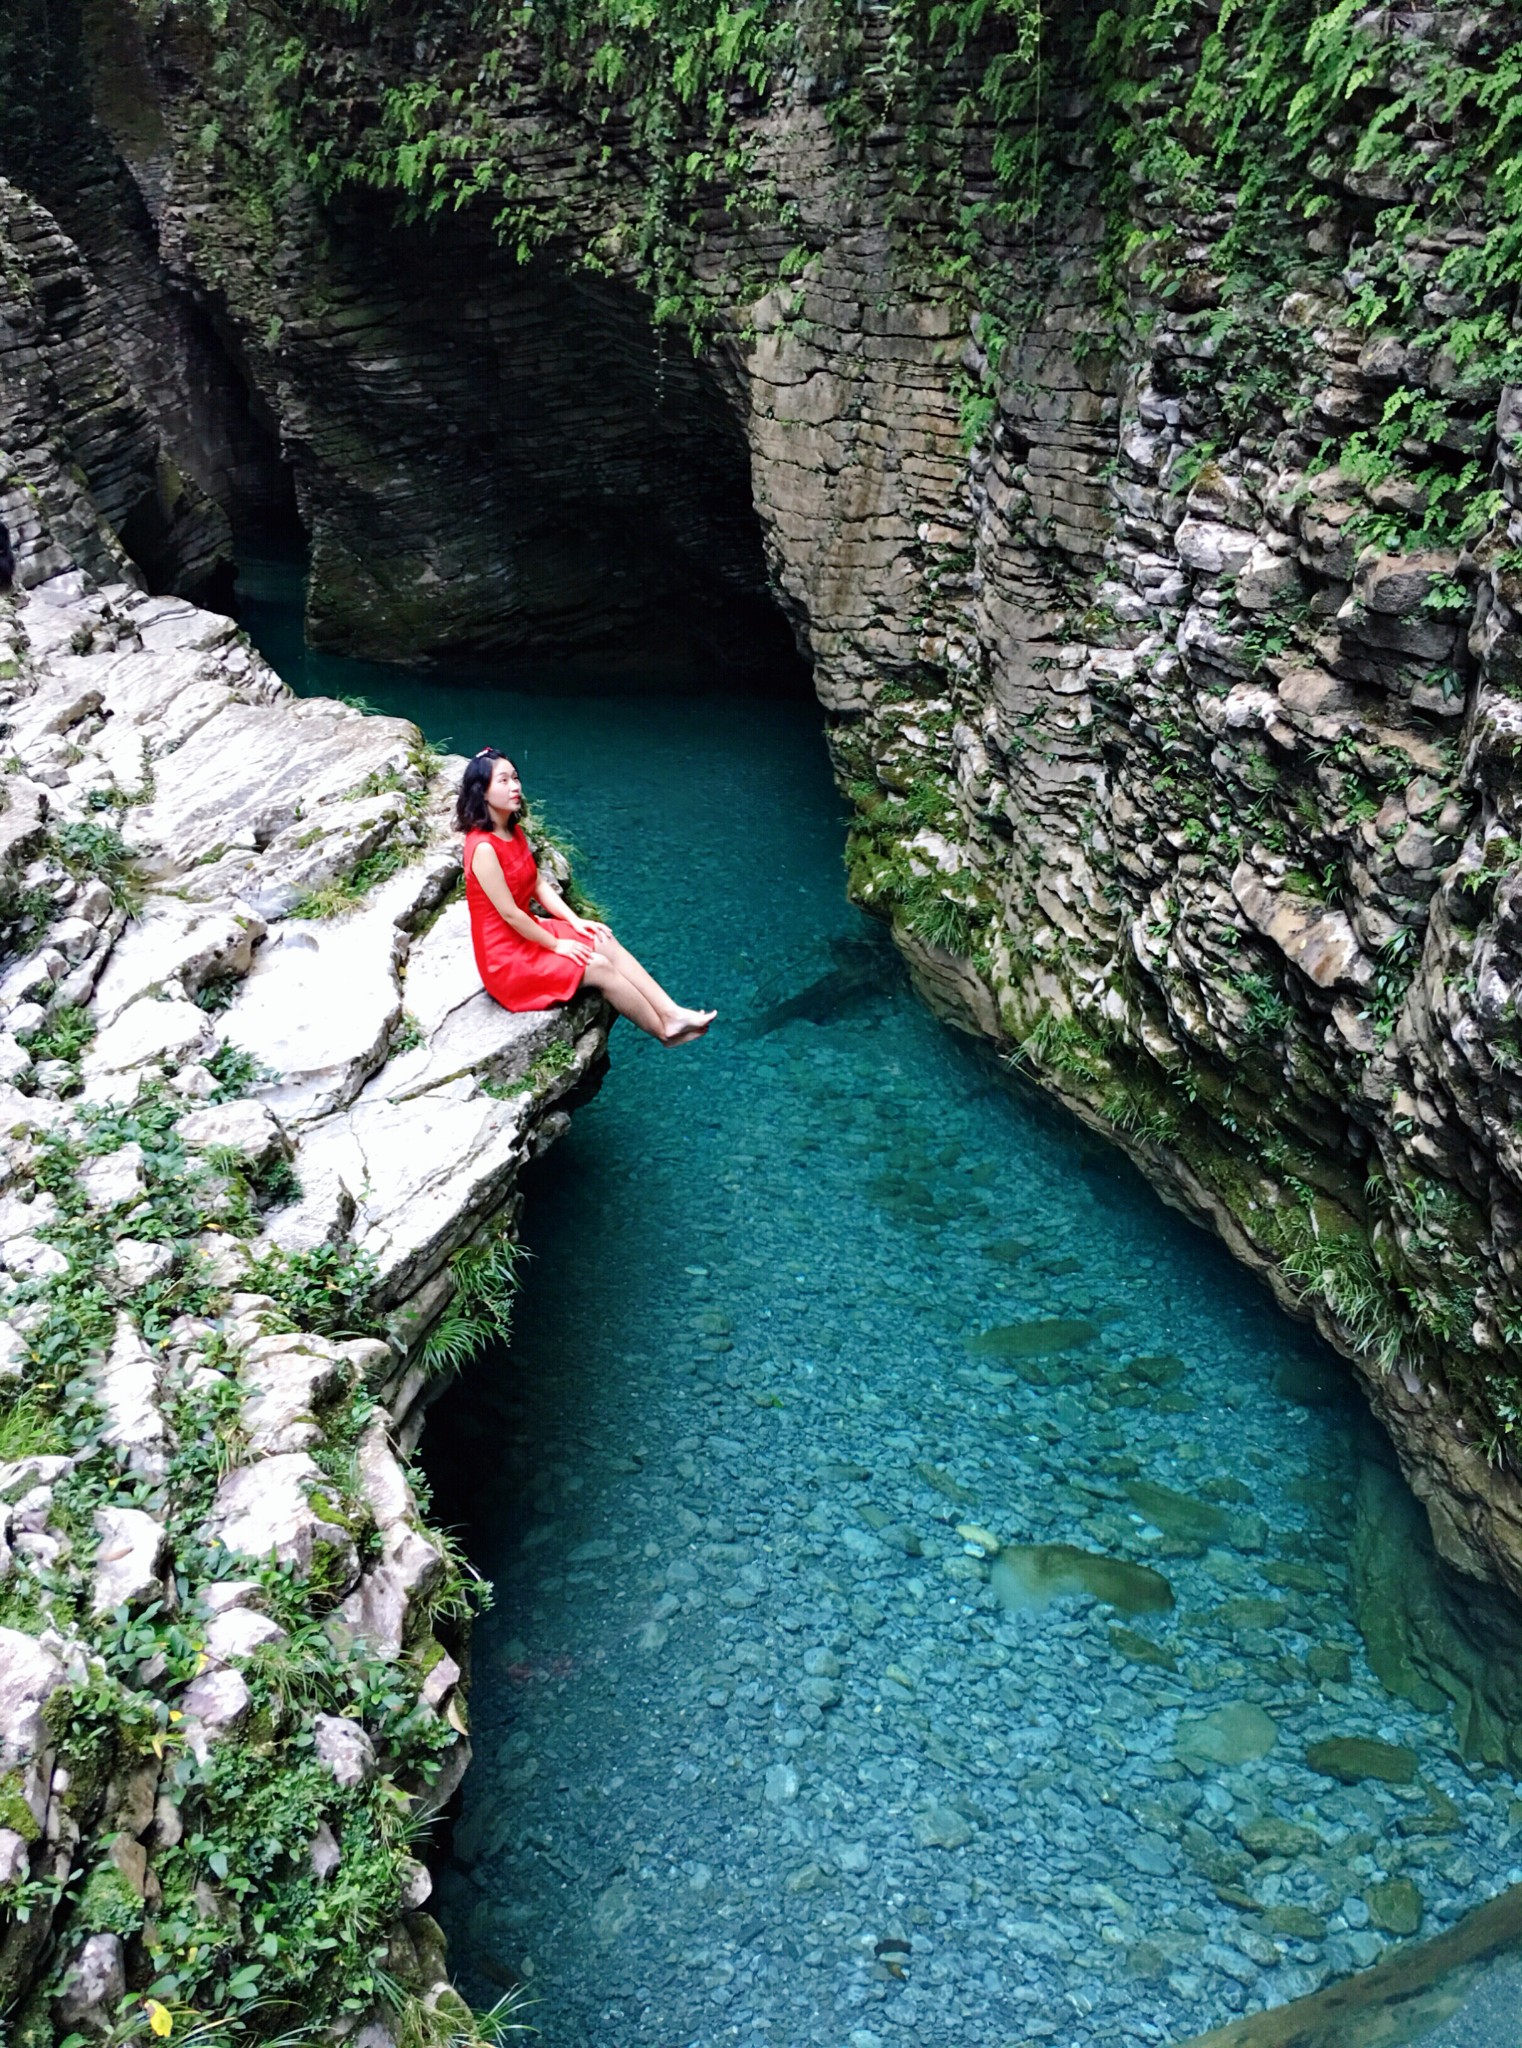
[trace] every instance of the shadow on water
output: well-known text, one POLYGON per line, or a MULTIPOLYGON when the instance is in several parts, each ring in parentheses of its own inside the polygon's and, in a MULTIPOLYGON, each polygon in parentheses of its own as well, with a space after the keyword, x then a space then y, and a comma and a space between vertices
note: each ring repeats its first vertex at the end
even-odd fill
MULTIPOLYGON (((462 1983, 480 2003, 529 1983, 544 2048, 881 2048, 885 2042, 1163 2044, 1306 1998, 1390 1955, 1397 1907, 1435 1934, 1506 1883, 1516 1852, 1506 1781, 1460 1759, 1442 1694, 1387 1690, 1358 1637, 1353 1584, 1361 1414, 1344 1367, 1197 1228, 1162 1206, 1130 1166, 1002 1074, 985 1050, 940 1028, 908 992, 885 935, 848 906, 839 881, 842 818, 809 706, 754 698, 577 696, 325 663, 306 686, 357 692, 467 752, 490 739, 518 757, 532 794, 585 850, 577 870, 624 936, 679 996, 716 1002, 721 1024, 701 1046, 670 1054, 620 1029, 605 1087, 525 1181, 528 1260, 510 1349, 479 1359, 437 1406, 423 1443, 437 1503, 498 1591, 473 1644, 473 1765, 436 1868, 436 1903, 462 1983), (1358 1740, 1387 1774, 1350 1781, 1313 1769, 1310 1752, 1326 1740, 1358 1740), (1039 1601, 1000 1600, 1000 1552, 1055 1559, 1039 1601), (1091 1591, 1145 1568, 1169 1588, 1121 1613, 1091 1591)), ((1225 2048, 1344 2048, 1269 2011, 1225 2048)), ((1464 2035, 1461 2007, 1429 2048, 1501 2048, 1507 2036, 1464 2035)), ((1420 2011, 1396 1980, 1389 2010, 1420 2011)))

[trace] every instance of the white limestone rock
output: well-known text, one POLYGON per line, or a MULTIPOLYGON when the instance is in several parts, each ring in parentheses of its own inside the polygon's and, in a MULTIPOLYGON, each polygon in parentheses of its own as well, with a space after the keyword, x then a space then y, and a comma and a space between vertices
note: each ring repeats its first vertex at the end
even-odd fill
POLYGON ((164 1243, 118 1237, 113 1240, 112 1250, 116 1271, 118 1292, 122 1295, 131 1295, 155 1280, 164 1277, 173 1267, 175 1256, 174 1246, 164 1243))
POLYGON ((168 1449, 166 1429, 156 1398, 161 1361, 143 1340, 129 1315, 118 1314, 112 1347, 97 1377, 98 1394, 108 1417, 102 1440, 127 1452, 128 1469, 152 1480, 162 1477, 167 1465, 168 1449))
POLYGON ((11 1829, 0 1829, 0 1888, 21 1882, 28 1875, 29 1865, 28 1843, 23 1835, 11 1829))
POLYGON ((264 1644, 283 1639, 286 1632, 269 1617, 246 1607, 233 1606, 218 1615, 207 1629, 204 1647, 207 1658, 213 1663, 227 1664, 247 1657, 264 1644))
POLYGON ((245 974, 265 929, 263 920, 247 906, 203 908, 165 899, 151 899, 142 916, 129 925, 118 940, 96 986, 93 1009, 102 1026, 110 1026, 128 1007, 172 981, 191 996, 208 983, 245 974))
POLYGON ((346 1717, 318 1713, 313 1722, 315 1754, 331 1772, 339 1786, 347 1789, 368 1781, 374 1774, 376 1767, 375 1752, 369 1736, 361 1724, 346 1717))
POLYGON ((186 1115, 175 1125, 175 1132, 189 1151, 230 1150, 255 1171, 277 1158, 290 1158, 293 1149, 281 1123, 265 1103, 244 1099, 221 1104, 209 1104, 186 1115))
POLYGON ((14 1083, 32 1068, 32 1056, 11 1032, 0 1032, 0 1082, 14 1083))
POLYGON ((311 1840, 308 1851, 313 1872, 319 1881, 325 1881, 339 1866, 342 1860, 340 1846, 330 1827, 326 1822, 321 1822, 311 1840))
POLYGON ((193 1755, 203 1764, 207 1761, 213 1743, 236 1732, 246 1718, 250 1703, 249 1689, 240 1672, 224 1665, 206 1670, 194 1679, 181 1698, 182 1726, 187 1744, 193 1755))
POLYGON ((34 1638, 18 1630, 0 1627, 0 1773, 29 1764, 49 1745, 42 1711, 66 1675, 62 1662, 34 1638))
POLYGON ((108 1153, 88 1158, 82 1163, 77 1176, 78 1184, 93 1207, 104 1210, 131 1206, 141 1199, 146 1190, 143 1150, 137 1142, 130 1142, 108 1153))
POLYGON ((382 1658, 392 1661, 400 1654, 410 1605, 409 1591, 399 1571, 387 1560, 366 1571, 356 1587, 341 1603, 339 1613, 349 1628, 382 1658))
POLYGON ((402 1007, 397 967, 407 942, 388 917, 368 906, 349 918, 283 924, 266 942, 235 1000, 221 1019, 221 1034, 283 1078, 262 1093, 286 1122, 300 1124, 348 1104, 379 1065, 402 1007))
POLYGON ((319 1552, 333 1556, 335 1574, 343 1584, 352 1584, 358 1570, 354 1543, 348 1528, 313 1507, 310 1495, 322 1494, 328 1482, 309 1454, 300 1451, 268 1457, 230 1473, 220 1484, 203 1534, 220 1540, 230 1551, 256 1558, 272 1557, 308 1575, 319 1552))
POLYGON ((146 1511, 129 1507, 102 1507, 95 1511, 94 1523, 99 1539, 93 1571, 91 1599, 92 1613, 99 1619, 117 1610, 146 1604, 162 1594, 167 1544, 166 1530, 146 1511))
POLYGON ((352 1359, 331 1341, 304 1334, 262 1336, 247 1348, 243 1364, 243 1379, 250 1389, 241 1411, 251 1453, 258 1454, 301 1451, 322 1438, 315 1412, 355 1384, 359 1373, 352 1359))
POLYGON ((84 1053, 80 1069, 87 1079, 122 1074, 164 1061, 175 1066, 209 1053, 213 1040, 211 1019, 193 1003, 183 1000, 158 1001, 143 996, 125 1007, 84 1053))
POLYGON ((113 2031, 119 2004, 126 1991, 123 1945, 119 1936, 99 1931, 88 1936, 71 1959, 54 2004, 57 2015, 66 2030, 77 2030, 106 2039, 113 2031))
POLYGON ((1278 946, 1288 959, 1318 987, 1367 988, 1373 982, 1374 966, 1362 952, 1350 921, 1342 911, 1275 886, 1247 862, 1240 863, 1231 876, 1232 893, 1253 925, 1278 946))
POLYGON ((1252 534, 1217 521, 1190 517, 1181 523, 1175 534, 1175 547, 1180 560, 1187 566, 1209 575, 1236 574, 1244 568, 1252 556, 1255 543, 1252 534))

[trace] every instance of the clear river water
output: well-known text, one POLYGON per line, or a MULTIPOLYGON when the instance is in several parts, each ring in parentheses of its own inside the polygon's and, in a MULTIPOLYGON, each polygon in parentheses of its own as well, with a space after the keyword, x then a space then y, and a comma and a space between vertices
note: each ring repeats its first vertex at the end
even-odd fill
MULTIPOLYGON (((1348 1591, 1351 1496, 1360 1461, 1380 1454, 1341 1364, 1118 1158, 933 1019, 909 991, 889 942, 844 898, 842 813, 811 704, 706 694, 568 695, 553 678, 405 671, 305 655, 293 574, 253 569, 244 620, 296 688, 362 696, 465 753, 489 742, 508 750, 613 926, 681 999, 721 1010, 706 1042, 668 1053, 619 1025, 605 1086, 525 1184, 526 1275, 509 1349, 479 1361, 435 1409, 424 1449, 438 1504, 497 1591, 473 1638, 473 1765, 436 1866, 435 1903, 463 1989, 481 2005, 526 1985, 543 2048, 979 2048, 1181 2041, 1370 1967, 1407 1934, 1437 1935, 1522 1876, 1522 1813, 1508 1779, 1460 1761, 1450 1721, 1387 1693, 1367 1666, 1348 1591)), ((1491 2048, 1516 2040, 1521 1969, 1507 1956, 1383 2017, 1293 2039, 1491 2048)))

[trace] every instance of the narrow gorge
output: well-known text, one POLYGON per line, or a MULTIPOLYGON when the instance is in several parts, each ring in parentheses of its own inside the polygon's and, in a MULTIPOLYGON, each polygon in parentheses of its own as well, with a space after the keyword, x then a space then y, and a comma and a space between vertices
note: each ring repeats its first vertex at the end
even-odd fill
POLYGON ((16 547, 5 678, 6 1514, 1 1984, 19 2041, 340 2037, 382 2048, 482 2037, 443 1960, 479 2011, 507 1991, 552 2043, 1024 2041, 1351 2041, 1409 1995, 1401 1941, 1436 1940, 1410 2024, 1441 2030, 1487 1962, 1469 2040, 1505 2013, 1522 1819, 1522 1227, 1515 935, 1522 450, 1516 334, 1522 44, 1504 7, 1141 1, 1061 12, 1024 0, 321 7, 39 5, 0 29, 0 513, 16 547), (510 747, 625 934, 712 990, 727 1030, 683 1069, 626 1046, 599 1098, 607 1022, 590 1007, 512 1019, 475 990, 447 816, 457 752, 510 747), (446 1524, 498 1592, 476 1635, 479 1762, 462 1787, 472 1580, 446 1524))

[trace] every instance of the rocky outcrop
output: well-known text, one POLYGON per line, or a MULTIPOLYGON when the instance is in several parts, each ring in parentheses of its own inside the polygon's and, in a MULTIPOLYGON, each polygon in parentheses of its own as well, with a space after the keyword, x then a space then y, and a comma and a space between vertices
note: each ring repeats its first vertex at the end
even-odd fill
MULTIPOLYGON (((566 1101, 600 1077, 606 1022, 594 1000, 526 1018, 497 1010, 475 978, 448 809, 460 763, 432 756, 412 725, 289 693, 228 619, 146 591, 68 459, 75 417, 25 349, 0 361, 0 421, 34 430, 0 509, 19 538, 18 591, 0 598, 0 708, 7 754, 0 836, 0 1353, 6 1415, 0 1498, 0 1995, 25 2039, 111 2035, 129 1992, 133 2025, 168 2033, 188 2006, 225 2015, 294 2001, 313 2028, 445 2027, 452 1999, 412 1840, 464 1771, 469 1752, 461 1681, 472 1589, 406 1463, 428 1401, 460 1356, 506 1322, 520 1166, 567 1127, 566 1101), (382 1952, 394 1991, 383 2011, 375 1973, 382 1952)), ((141 414, 97 358, 114 410, 99 427, 104 475, 130 475, 141 414)), ((34 208, 7 201, 31 245, 66 266, 67 247, 34 208)), ((88 297, 64 267, 64 304, 88 297)))
MULTIPOLYGON (((543 406, 554 431, 526 436, 536 503, 665 494, 667 412, 628 368, 635 339, 653 185, 706 162, 675 225, 711 334, 705 370, 654 372, 656 397, 708 424, 720 390, 743 437, 773 584, 810 653, 842 780, 857 805, 850 870, 857 898, 890 918, 926 995, 1101 1127, 1353 1359, 1450 1563, 1522 1591, 1522 1492, 1516 1477, 1519 1201, 1512 896, 1522 841, 1512 814, 1520 522, 1513 394, 1439 344, 1368 326, 1366 283, 1382 254, 1370 222, 1408 186, 1357 157, 1358 135, 1412 78, 1480 76, 1508 33, 1491 15, 1358 23, 1374 81, 1313 166, 1319 215, 1278 275, 1232 273, 1231 208, 1169 187, 1161 160, 1119 157, 1123 204, 1097 161, 1118 131, 1091 78, 1047 102, 1047 207, 1014 241, 997 225, 966 52, 896 104, 847 82, 893 76, 887 10, 864 11, 854 57, 810 16, 791 61, 731 89, 725 156, 681 158, 615 105, 601 130, 531 40, 484 53, 453 21, 434 20, 411 174, 382 163, 387 88, 411 79, 415 56, 384 35, 307 43, 285 103, 354 154, 357 181, 438 196, 439 239, 295 183, 278 223, 259 202, 259 177, 282 173, 206 60, 193 13, 162 17, 155 31, 164 133, 143 188, 171 267, 219 293, 291 459, 315 546, 314 614, 334 638, 478 643, 482 617, 564 623, 565 554, 533 597, 536 539, 493 494, 505 450, 462 429, 543 406), (464 263, 479 337, 468 372, 420 303, 464 263), (576 404, 543 396, 547 337, 575 317, 576 404), (525 271, 487 235, 486 189, 540 259, 525 271), (1466 499, 1450 546, 1421 510, 1431 491, 1466 499), (972 217, 980 249, 940 263, 936 244, 972 217), (410 564, 404 542, 426 500, 432 538, 410 564), (556 267, 591 260, 605 281, 570 287, 556 267), (630 409, 651 421, 641 482, 630 409)), ((1484 221, 1474 212, 1406 247, 1435 333, 1469 302, 1440 283, 1484 221)), ((1123 81, 1161 134, 1188 99, 1203 27, 1123 81)))
POLYGON ((106 300, 53 218, 14 186, 0 180, 0 444, 7 452, 6 472, 0 480, 0 513, 31 544, 44 527, 54 539, 51 553, 29 544, 22 564, 23 579, 55 575, 66 550, 84 572, 105 582, 146 572, 156 589, 194 594, 213 582, 228 553, 227 522, 216 506, 176 468, 149 413, 117 363, 106 300))

